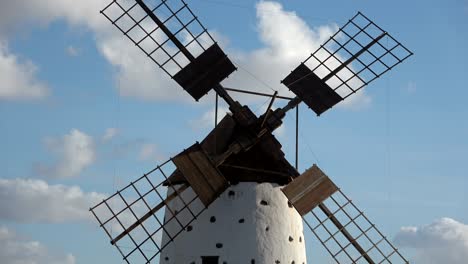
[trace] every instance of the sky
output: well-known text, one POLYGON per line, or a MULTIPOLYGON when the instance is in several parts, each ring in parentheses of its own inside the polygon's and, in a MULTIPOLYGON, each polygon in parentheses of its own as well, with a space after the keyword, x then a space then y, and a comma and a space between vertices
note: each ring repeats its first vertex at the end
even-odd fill
MULTIPOLYGON (((414 52, 413 56, 348 100, 319 117, 302 105, 300 113, 300 147, 299 170, 303 171, 316 162, 332 179, 401 250, 414 263, 464 263, 468 255, 468 107, 466 103, 468 58, 468 0, 438 1, 382 1, 352 0, 312 1, 188 0, 187 2, 239 69, 224 84, 230 87, 291 95, 279 82, 335 30, 360 10, 414 52)), ((89 207, 206 135, 214 125, 214 95, 210 93, 197 103, 144 56, 99 13, 109 0, 25 0, 11 1, 1 0, 0 6, 0 166, 3 170, 0 175, 0 258, 4 264, 35 263, 124 263, 91 217, 89 207)), ((294 116, 287 116, 284 125, 276 133, 289 160, 294 162, 294 116)), ((328 260, 311 236, 306 242, 310 262, 324 263, 328 260)), ((265 110, 266 98, 232 95, 259 113, 265 110)), ((221 113, 226 113, 226 105, 221 105, 221 113)), ((278 100, 276 108, 285 103, 278 100)))

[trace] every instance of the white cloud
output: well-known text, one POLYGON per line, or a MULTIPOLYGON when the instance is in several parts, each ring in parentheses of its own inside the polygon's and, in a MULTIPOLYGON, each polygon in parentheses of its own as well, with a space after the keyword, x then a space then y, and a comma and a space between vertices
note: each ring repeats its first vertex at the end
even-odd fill
POLYGON ((96 158, 96 153, 94 141, 92 137, 76 129, 72 129, 69 134, 64 135, 62 138, 50 138, 46 139, 46 144, 49 150, 60 156, 55 165, 50 166, 42 164, 36 167, 39 173, 48 177, 55 178, 68 178, 78 176, 80 173, 94 162, 96 158))
MULTIPOLYGON (((81 1, 63 0, 46 0, 42 1, 34 0, 18 0, 14 1, 3 1, 0 10, 0 39, 7 39, 10 34, 17 33, 19 28, 23 26, 38 25, 46 25, 51 22, 58 19, 64 19, 69 23, 73 25, 86 25, 96 30, 105 28, 105 21, 101 17, 98 11, 100 7, 104 6, 107 1, 103 0, 85 0, 81 1)), ((47 85, 36 79, 36 73, 38 68, 32 61, 19 62, 17 55, 10 53, 5 42, 0 42, 0 99, 16 100, 23 99, 34 99, 46 97, 49 92, 47 85)))
POLYGON ((103 28, 107 26, 104 18, 102 18, 98 11, 104 7, 108 1, 106 0, 84 0, 80 1, 66 0, 18 0, 12 1, 2 2, 2 9, 0 9, 0 34, 7 34, 11 33, 19 27, 29 24, 40 25, 45 25, 59 19, 63 19, 72 25, 86 25, 94 29, 103 28))
MULTIPOLYGON (((3 5, 0 14, 0 32, 4 32, 13 25, 18 25, 26 17, 28 22, 47 24, 55 20, 62 19, 75 26, 83 26, 95 32, 97 48, 107 61, 117 69, 116 84, 121 95, 139 98, 146 100, 166 100, 192 102, 192 98, 162 71, 103 17, 97 11, 105 7, 108 1, 104 0, 85 0, 77 2, 70 0, 56 0, 34 1, 21 0, 9 2, 3 5), (22 13, 21 20, 16 16, 10 14, 22 13)), ((285 95, 290 92, 278 82, 283 78, 323 42, 337 29, 337 25, 327 25, 316 27, 310 27, 296 13, 284 10, 281 4, 271 1, 261 1, 256 5, 258 22, 257 29, 264 47, 248 52, 231 50, 229 54, 233 61, 239 64, 242 68, 225 81, 226 86, 272 92, 242 69, 244 68, 271 87, 285 95)), ((370 98, 364 93, 358 93, 339 105, 343 107, 353 107, 357 104, 366 104, 370 102, 370 98)), ((259 101, 252 96, 244 96, 241 103, 247 103, 246 99, 251 98, 255 104, 259 101)), ((228 41, 222 41, 221 45, 227 45, 228 41)), ((216 38, 224 39, 216 33, 216 38)), ((237 98, 242 95, 234 94, 237 98)))
POLYGON ((77 57, 79 54, 79 50, 75 47, 70 45, 68 46, 67 46, 66 50, 65 50, 67 54, 71 57, 77 57))
POLYGON ((162 155, 159 153, 155 144, 147 143, 145 143, 141 145, 141 146, 139 154, 139 159, 142 161, 160 161, 163 159, 163 155, 162 155))
POLYGON ((115 128, 107 128, 102 138, 102 140, 106 142, 107 141, 111 140, 112 139, 119 133, 119 129, 115 128))
MULTIPOLYGON (((213 129, 215 125, 215 108, 212 109, 206 112, 199 118, 190 122, 190 124, 192 128, 197 130, 208 129, 213 129)), ((218 123, 220 122, 225 115, 229 112, 230 112, 228 108, 226 107, 218 107, 218 123)))
POLYGON ((105 195, 93 192, 86 193, 76 186, 70 187, 62 185, 50 185, 44 181, 40 180, 26 179, 0 179, 0 219, 10 221, 31 223, 35 222, 54 223, 69 221, 87 221, 91 220, 91 215, 88 209, 104 199, 105 195))
POLYGON ((76 262, 75 257, 70 254, 67 255, 51 253, 44 245, 37 241, 33 241, 24 239, 19 236, 13 231, 5 227, 0 226, 0 259, 3 264, 75 264, 76 262))
POLYGON ((167 75, 158 69, 157 65, 144 55, 142 51, 137 48, 125 37, 115 31, 111 31, 108 33, 99 34, 97 42, 98 48, 101 53, 111 65, 115 66, 117 70, 116 84, 120 95, 123 96, 133 97, 145 100, 168 100, 175 101, 180 100, 188 102, 193 99, 167 75))
POLYGON ((466 263, 468 256, 468 225, 459 222, 450 218, 443 218, 437 220, 430 224, 420 227, 402 227, 400 231, 395 238, 395 242, 398 246, 415 249, 416 253, 415 259, 415 263, 434 264, 443 264, 447 263, 454 264, 461 264, 466 263))
POLYGON ((32 62, 28 61, 20 62, 16 55, 9 53, 7 43, 0 40, 0 100, 5 99, 9 100, 28 99, 36 99, 45 97, 48 93, 48 86, 36 79, 37 67, 32 62))
MULTIPOLYGON (((93 207, 104 200, 109 195, 95 192, 85 192, 77 186, 54 185, 50 185, 45 181, 33 179, 0 179, 0 221, 9 221, 17 223, 50 223, 81 222, 97 224, 97 222, 89 209, 93 207)), ((119 214, 119 220, 127 227, 136 221, 135 217, 127 210, 119 214)), ((94 210, 98 217, 102 220, 111 218, 111 213, 104 204, 94 210)), ((109 203, 116 212, 121 210, 125 205, 119 196, 115 196, 109 203)), ((113 220, 105 227, 111 229, 115 232, 121 232, 123 229, 117 221, 113 220)), ((139 203, 131 208, 140 216, 148 210, 139 203)), ((126 200, 130 203, 138 197, 125 196, 126 200)))
MULTIPOLYGON (((233 53, 232 57, 235 62, 240 65, 240 69, 231 77, 224 82, 229 87, 253 89, 263 92, 271 94, 272 92, 268 87, 278 91, 281 95, 294 96, 284 85, 280 84, 280 80, 284 78, 306 58, 314 51, 319 48, 321 44, 335 32, 339 28, 335 24, 311 27, 294 12, 284 10, 282 4, 272 1, 260 1, 257 5, 257 29, 264 46, 261 48, 247 53, 238 51, 233 53), (262 81, 260 82, 252 77, 252 74, 262 81)), ((350 109, 358 109, 369 104, 371 99, 365 92, 361 92, 349 97, 346 101, 339 103, 339 107, 350 109)), ((246 100, 245 96, 241 99, 246 100)))

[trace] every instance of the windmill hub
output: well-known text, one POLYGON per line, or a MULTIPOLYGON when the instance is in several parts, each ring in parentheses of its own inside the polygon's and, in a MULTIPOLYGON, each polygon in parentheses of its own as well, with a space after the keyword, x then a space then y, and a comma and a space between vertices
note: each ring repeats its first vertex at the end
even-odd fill
MULTIPOLYGON (((305 241, 303 231, 302 218, 288 202, 279 185, 270 183, 262 183, 242 182, 228 188, 195 222, 187 227, 175 241, 162 250, 159 263, 280 263, 306 263, 305 241), (208 258, 213 258, 213 262, 208 262, 208 258)), ((172 222, 166 228, 169 235, 178 231, 178 223, 172 222)), ((182 210, 183 204, 179 201, 174 200, 168 207, 174 210, 182 210)), ((182 222, 189 222, 190 214, 186 212, 177 217, 182 222)), ((164 235, 161 243, 165 244, 169 240, 168 235, 164 235)), ((166 218, 172 214, 166 210, 166 218)), ((184 198, 188 198, 192 194, 188 193, 184 198)), ((203 207, 203 204, 199 203, 195 206, 203 207)))

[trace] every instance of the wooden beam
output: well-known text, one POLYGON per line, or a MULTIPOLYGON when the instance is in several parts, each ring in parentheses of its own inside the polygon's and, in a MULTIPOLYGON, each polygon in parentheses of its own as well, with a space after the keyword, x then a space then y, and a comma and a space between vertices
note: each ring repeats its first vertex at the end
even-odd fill
POLYGON ((171 201, 179 194, 186 190, 189 186, 184 184, 184 185, 180 186, 177 190, 170 195, 163 201, 157 205, 125 230, 115 238, 111 240, 111 244, 113 245, 117 243, 120 240, 127 235, 133 230, 139 226, 143 224, 143 222, 153 215, 171 201))

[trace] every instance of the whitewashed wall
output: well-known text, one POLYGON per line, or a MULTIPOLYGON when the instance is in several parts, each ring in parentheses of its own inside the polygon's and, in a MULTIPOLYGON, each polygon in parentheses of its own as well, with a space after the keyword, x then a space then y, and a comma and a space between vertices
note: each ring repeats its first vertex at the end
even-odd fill
MULTIPOLYGON (((266 183, 259 184, 255 183, 243 182, 229 188, 196 220, 176 238, 174 242, 165 248, 160 254, 160 264, 202 264, 201 256, 219 256, 219 263, 240 264, 244 263, 269 264, 283 263, 292 264, 306 264, 305 243, 303 233, 302 219, 295 209, 289 206, 286 198, 276 184, 266 183)), ((168 233, 172 234, 180 229, 180 225, 173 221, 168 227, 168 233)), ((182 202, 175 200, 170 207, 179 211, 182 206, 182 202)), ((183 210, 181 222, 186 223, 188 219, 188 213, 183 210)), ((190 196, 193 190, 189 189, 184 197, 190 196)), ((168 241, 167 235, 163 235, 163 244, 168 241)), ((199 202, 198 207, 202 206, 199 202)))

